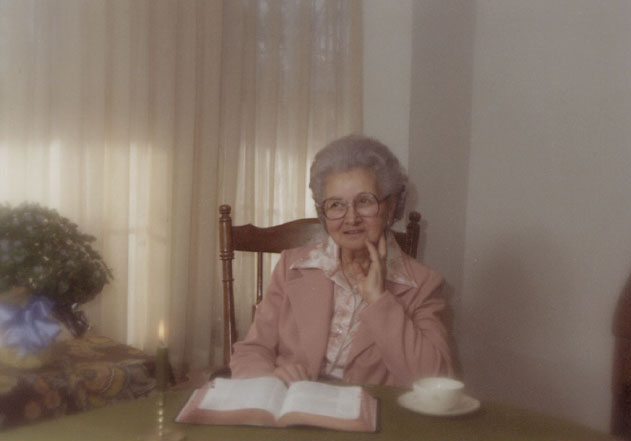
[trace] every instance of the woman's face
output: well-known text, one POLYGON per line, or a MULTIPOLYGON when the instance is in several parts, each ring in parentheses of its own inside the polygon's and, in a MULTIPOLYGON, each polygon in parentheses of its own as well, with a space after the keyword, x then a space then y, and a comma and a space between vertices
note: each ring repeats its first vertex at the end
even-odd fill
POLYGON ((343 251, 356 251, 364 249, 366 239, 376 244, 387 226, 388 220, 393 214, 395 198, 391 197, 383 200, 384 196, 379 189, 376 180, 376 176, 372 170, 363 168, 355 168, 350 170, 329 175, 325 182, 325 199, 336 198, 348 204, 348 209, 345 216, 339 219, 333 220, 326 219, 326 226, 329 234, 343 251), (379 209, 376 215, 371 217, 364 217, 357 213, 353 204, 354 199, 361 193, 373 193, 379 201, 379 209))

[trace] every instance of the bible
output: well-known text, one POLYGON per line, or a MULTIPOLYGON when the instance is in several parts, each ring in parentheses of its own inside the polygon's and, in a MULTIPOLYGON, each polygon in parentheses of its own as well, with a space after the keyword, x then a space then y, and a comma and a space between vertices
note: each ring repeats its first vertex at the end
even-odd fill
POLYGON ((283 427, 295 425, 307 425, 343 431, 372 432, 377 431, 377 400, 359 386, 341 386, 309 381, 294 382, 288 388, 281 379, 274 377, 262 377, 246 379, 228 379, 218 378, 195 390, 176 418, 176 422, 187 423, 227 425, 255 425, 275 427, 283 427))

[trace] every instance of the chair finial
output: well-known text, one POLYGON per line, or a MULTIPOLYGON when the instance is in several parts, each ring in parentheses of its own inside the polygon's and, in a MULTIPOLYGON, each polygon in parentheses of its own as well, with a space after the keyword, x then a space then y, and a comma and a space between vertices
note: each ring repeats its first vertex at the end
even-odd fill
POLYGON ((222 204, 219 208, 220 214, 223 216, 227 215, 229 216, 231 212, 231 208, 230 205, 224 204, 222 204))

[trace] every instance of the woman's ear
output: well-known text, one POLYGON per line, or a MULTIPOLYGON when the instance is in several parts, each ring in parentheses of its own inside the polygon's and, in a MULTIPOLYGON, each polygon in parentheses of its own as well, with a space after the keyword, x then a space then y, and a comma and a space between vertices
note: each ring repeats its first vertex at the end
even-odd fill
POLYGON ((393 195, 387 199, 387 203, 386 222, 386 228, 390 228, 394 223, 394 215, 397 209, 397 205, 399 202, 399 195, 393 195))
POLYGON ((388 205, 387 224, 389 227, 393 225, 395 221, 395 217, 396 209, 398 205, 399 197, 401 197, 397 194, 398 195, 393 195, 392 197, 388 198, 388 205))

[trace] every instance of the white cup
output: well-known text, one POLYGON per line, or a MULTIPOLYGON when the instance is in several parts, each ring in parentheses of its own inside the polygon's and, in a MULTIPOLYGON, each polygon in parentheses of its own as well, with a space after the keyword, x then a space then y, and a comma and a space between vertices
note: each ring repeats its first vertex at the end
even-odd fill
POLYGON ((462 399, 464 392, 464 384, 457 380, 445 377, 426 377, 415 381, 413 384, 413 391, 416 398, 425 409, 437 412, 444 412, 454 408, 462 399))

